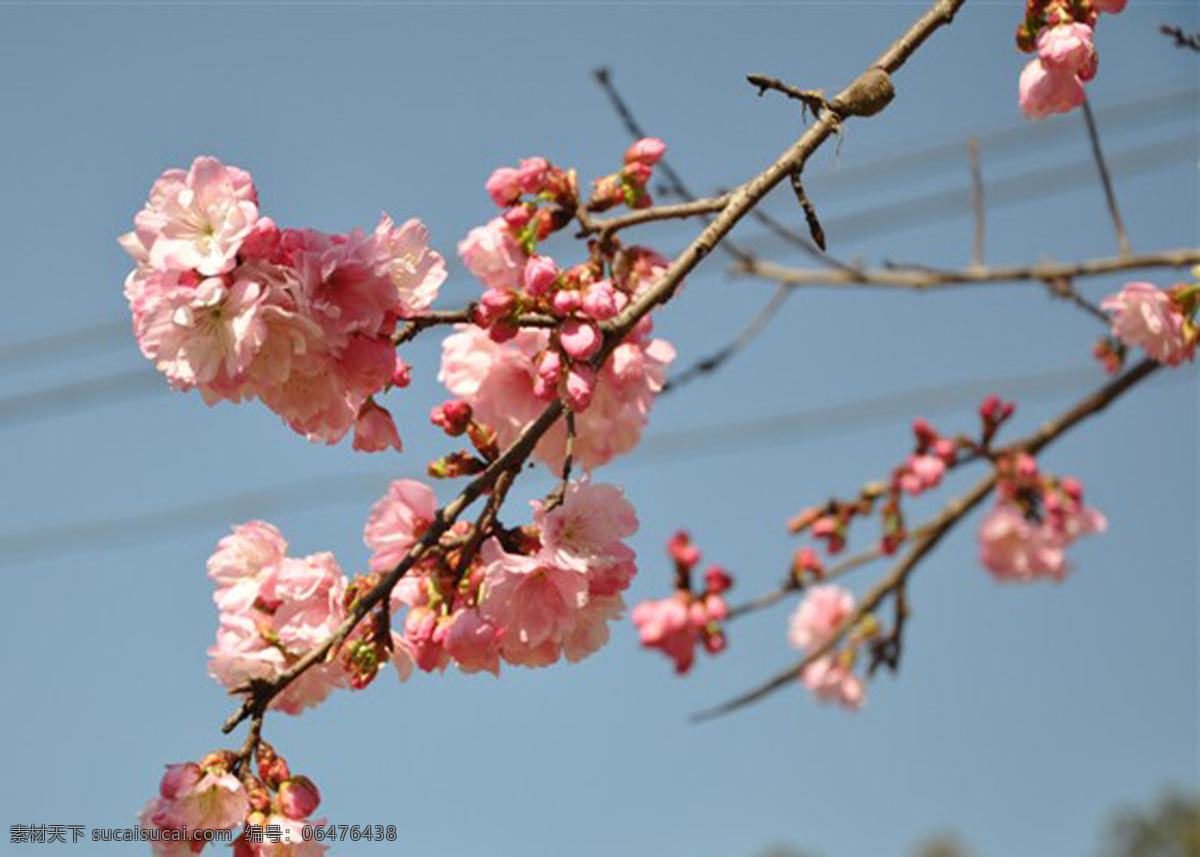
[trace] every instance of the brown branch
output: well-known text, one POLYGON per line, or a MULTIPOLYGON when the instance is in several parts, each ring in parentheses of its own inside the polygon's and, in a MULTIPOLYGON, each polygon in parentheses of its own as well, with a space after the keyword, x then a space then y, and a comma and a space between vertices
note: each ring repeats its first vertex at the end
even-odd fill
MULTIPOLYGON (((643 316, 671 299, 683 278, 701 262, 747 212, 786 176, 802 168, 807 159, 830 135, 841 118, 851 115, 869 115, 881 109, 879 77, 899 68, 908 56, 937 29, 950 22, 964 0, 936 0, 932 8, 867 70, 838 96, 831 108, 767 169, 732 192, 723 210, 672 263, 659 280, 635 299, 616 317, 603 324, 604 343, 590 363, 600 367, 643 316)), ((420 540, 385 578, 353 606, 350 614, 329 638, 309 651, 284 672, 270 680, 257 679, 232 691, 243 694, 242 705, 223 723, 222 732, 230 732, 248 716, 267 707, 271 700, 307 669, 331 656, 367 613, 431 550, 467 507, 492 486, 503 473, 519 468, 545 433, 565 411, 562 399, 551 402, 538 418, 525 427, 515 441, 464 489, 457 498, 440 510, 420 540)), ((605 86, 608 74, 597 73, 597 78, 605 86)))
POLYGON ((819 118, 822 112, 828 105, 823 92, 819 90, 804 90, 768 76, 760 74, 749 74, 745 77, 749 83, 758 88, 758 94, 761 98, 768 90, 777 91, 792 99, 800 101, 802 106, 802 111, 811 111, 814 116, 819 118))
POLYGON ((823 251, 827 250, 824 230, 821 225, 814 206, 809 198, 803 185, 800 172, 798 171, 791 175, 791 184, 795 197, 803 212, 814 244, 823 251))
POLYGON ((1110 216, 1117 236, 1119 255, 1123 258, 1128 258, 1133 254, 1116 199, 1110 172, 1105 160, 1095 119, 1089 100, 1085 96, 1082 106, 1092 151, 1101 180, 1110 216))
POLYGON ((625 214, 608 218, 584 218, 582 227, 576 236, 581 238, 593 233, 598 233, 602 244, 613 234, 628 227, 650 222, 671 219, 679 219, 717 212, 724 208, 728 201, 728 195, 723 195, 719 197, 695 199, 676 204, 656 206, 633 210, 625 214))
MULTIPOLYGON (((967 514, 984 500, 997 483, 997 476, 994 470, 962 496, 948 504, 928 526, 927 530, 895 568, 868 593, 852 613, 826 640, 791 667, 777 674, 762 684, 716 707, 699 712, 692 717, 693 721, 702 721, 726 714, 759 700, 770 693, 795 681, 805 668, 828 653, 866 616, 876 609, 887 596, 905 585, 910 575, 919 563, 967 514)), ((1033 455, 1083 420, 1103 410, 1132 387, 1162 367, 1148 358, 1123 375, 1109 382, 1073 407, 1032 434, 1008 446, 999 452, 1026 451, 1033 455)))
POLYGON ((867 287, 922 291, 963 286, 1024 281, 1040 282, 1096 276, 1125 271, 1154 268, 1184 268, 1200 264, 1200 249, 1181 249, 1121 258, 1096 259, 1078 263, 1040 263, 1028 266, 1005 266, 975 269, 942 270, 910 266, 882 269, 865 269, 852 272, 793 268, 764 261, 756 261, 736 266, 731 273, 776 281, 794 287, 867 287))
POLYGON ((1181 27, 1167 24, 1160 25, 1160 32, 1168 36, 1173 38, 1176 47, 1187 49, 1200 52, 1200 32, 1188 35, 1181 27))
MULTIPOLYGON (((477 304, 473 302, 459 310, 430 311, 403 320, 404 326, 392 336, 393 345, 399 346, 410 341, 423 331, 436 326, 459 324, 472 322, 477 304)), ((520 316, 515 323, 523 327, 554 327, 561 321, 550 316, 531 313, 520 316)))

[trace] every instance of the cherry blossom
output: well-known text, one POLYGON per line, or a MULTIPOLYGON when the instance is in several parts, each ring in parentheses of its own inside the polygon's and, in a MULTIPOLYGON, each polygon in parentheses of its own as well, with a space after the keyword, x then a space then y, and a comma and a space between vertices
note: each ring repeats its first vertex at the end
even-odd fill
POLYGON ((1102 308, 1113 314, 1112 333, 1126 347, 1141 347, 1153 360, 1173 366, 1192 359, 1195 349, 1195 335, 1189 335, 1184 316, 1172 299, 1170 293, 1145 282, 1130 282, 1117 294, 1105 298, 1101 303, 1102 308))

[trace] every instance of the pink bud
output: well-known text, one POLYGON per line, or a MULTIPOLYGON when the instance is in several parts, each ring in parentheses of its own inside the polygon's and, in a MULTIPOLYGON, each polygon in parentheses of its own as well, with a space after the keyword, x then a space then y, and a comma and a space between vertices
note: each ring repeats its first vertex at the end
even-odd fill
POLYGON ((519 205, 511 208, 504 212, 502 217, 506 224, 514 230, 519 230, 528 224, 532 217, 532 209, 526 205, 519 205))
POLYGON ((579 309, 582 303, 579 291, 562 289, 555 294, 552 301, 553 309, 560 315, 567 315, 579 309))
POLYGON ((449 400, 440 405, 433 408, 431 412, 431 422, 441 427, 449 436, 459 436, 465 433, 472 419, 473 412, 470 404, 463 400, 449 400))
POLYGON ((608 280, 603 280, 589 286, 584 294, 581 307, 584 313, 597 321, 604 321, 613 317, 619 312, 616 295, 616 291, 608 280))
POLYGON ((521 193, 518 171, 509 167, 500 167, 493 171, 486 183, 486 189, 496 206, 505 207, 512 205, 518 201, 521 193))
POLYGON ((571 357, 577 360, 585 360, 591 357, 600 347, 602 340, 601 334, 596 326, 589 322, 583 322, 573 318, 565 320, 559 329, 559 340, 565 352, 571 357))
POLYGON ((526 263, 524 271, 524 286, 527 293, 534 297, 539 297, 547 293, 553 286, 559 275, 559 269, 552 258, 545 256, 531 256, 526 263))
POLYGON ((277 796, 281 813, 290 818, 296 820, 307 818, 316 810, 320 803, 320 795, 316 786, 305 776, 295 776, 280 785, 277 796))
POLYGON ((1019 101, 1022 112, 1030 119, 1041 119, 1051 114, 1068 112, 1083 103, 1085 95, 1082 83, 1076 73, 1060 68, 1047 68, 1039 58, 1034 58, 1022 71, 1019 81, 1019 101))
POLYGON ((662 139, 647 137, 637 141, 628 148, 625 154, 625 160, 626 164, 637 162, 652 166, 660 160, 665 152, 666 146, 662 139))
POLYGON ((501 344, 515 338, 519 331, 517 326, 506 320, 499 320, 492 323, 488 329, 488 335, 491 340, 497 344, 501 344))
POLYGON ((711 566, 705 573, 706 588, 711 593, 718 595, 730 589, 733 584, 733 580, 730 574, 722 568, 718 566, 711 566))
POLYGON ((368 398, 359 411, 356 421, 353 448, 358 451, 377 452, 392 448, 398 451, 402 451, 402 444, 392 417, 388 411, 375 403, 374 398, 368 398))
POLYGON ((711 654, 718 654, 726 648, 727 642, 723 632, 716 632, 704 635, 703 642, 706 650, 711 654))
POLYGON ((634 161, 625 166, 624 171, 625 175, 633 182, 637 185, 643 186, 648 182, 652 175, 652 167, 646 163, 634 161))
POLYGON ((537 364, 537 376, 534 381, 534 394, 540 398, 547 400, 555 398, 557 394, 557 388, 562 372, 562 363, 559 353, 554 350, 547 350, 542 355, 537 364))
POLYGON ((1031 480, 1037 477, 1038 473, 1038 467, 1035 459, 1027 453, 1022 453, 1017 457, 1016 464, 1016 471, 1019 478, 1023 480, 1031 480))
POLYGON ((546 158, 537 157, 524 159, 520 162, 520 168, 517 174, 517 180, 524 193, 537 194, 544 190, 550 165, 546 158))
POLYGON ((567 374, 566 393, 567 404, 574 412, 582 412, 590 405, 595 387, 596 379, 594 370, 586 364, 580 363, 574 363, 567 374))
POLYGON ((391 381, 392 386, 400 388, 408 387, 411 382, 411 367, 397 355, 391 381))
POLYGON ((699 551, 692 542, 687 531, 681 530, 674 534, 667 544, 668 553, 675 563, 685 570, 689 570, 699 563, 701 555, 699 551))
POLYGON ((191 788, 199 782, 203 776, 200 766, 193 762, 188 762, 168 766, 160 783, 160 794, 164 799, 173 800, 178 794, 191 788))
POLYGON ((491 288, 484 291, 479 302, 493 318, 508 315, 516 305, 517 300, 513 292, 506 289, 491 288))
POLYGON ((1073 72, 1081 75, 1090 68, 1094 74, 1096 55, 1092 40, 1093 32, 1091 27, 1078 23, 1070 23, 1059 26, 1045 28, 1039 35, 1037 42, 1037 53, 1045 67, 1073 72))

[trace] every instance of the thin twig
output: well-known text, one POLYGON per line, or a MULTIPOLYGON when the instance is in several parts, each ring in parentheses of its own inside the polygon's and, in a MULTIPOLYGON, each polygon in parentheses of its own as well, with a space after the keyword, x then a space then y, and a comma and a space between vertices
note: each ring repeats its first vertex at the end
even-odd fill
POLYGON ((982 268, 984 264, 985 230, 985 213, 984 190, 980 163, 979 142, 977 136, 968 139, 968 157, 971 180, 971 193, 974 224, 974 234, 970 262, 972 268, 982 268))
MULTIPOLYGON (((708 720, 731 712, 759 700, 770 693, 793 682, 807 666, 829 653, 863 618, 876 609, 886 596, 906 583, 909 576, 918 564, 942 539, 946 534, 987 497, 997 483, 997 476, 994 470, 962 496, 953 501, 931 522, 925 535, 917 541, 893 571, 872 589, 846 620, 824 641, 793 666, 777 674, 762 684, 716 707, 699 712, 692 717, 693 721, 708 720)), ((1033 455, 1083 420, 1103 410, 1132 387, 1162 367, 1156 361, 1146 359, 1124 374, 1112 380, 1073 407, 1028 436, 1004 448, 1000 453, 1022 450, 1033 455)))
POLYGON ((793 290, 781 284, 774 291, 766 304, 742 330, 726 345, 707 357, 703 358, 667 380, 660 393, 666 393, 672 391, 702 375, 712 373, 756 339, 780 310, 793 290))
POLYGON ((1200 52, 1200 32, 1188 35, 1181 27, 1167 24, 1160 25, 1160 32, 1173 38, 1176 47, 1187 49, 1200 52))
POLYGON ((756 261, 733 268, 730 273, 751 276, 783 283, 793 287, 881 288, 920 291, 975 285, 1025 281, 1038 282, 1096 276, 1131 270, 1157 268, 1186 268, 1200 264, 1200 249, 1181 249, 1121 258, 1096 259, 1075 263, 1046 262, 1027 266, 1005 266, 975 269, 944 270, 918 267, 910 265, 899 268, 857 270, 853 273, 818 269, 798 269, 763 261, 756 261))
POLYGON ((691 217, 720 211, 728 203, 728 195, 722 195, 717 197, 696 199, 676 204, 655 206, 633 210, 625 214, 608 218, 588 217, 576 237, 584 237, 591 233, 599 233, 602 243, 609 236, 628 227, 654 221, 691 217))
POLYGON ((1109 211, 1117 237, 1119 254, 1123 258, 1128 258, 1133 254, 1118 207, 1109 170, 1104 157, 1097 126, 1089 100, 1085 97, 1083 101, 1083 112, 1093 154, 1102 183, 1109 211))
POLYGON ((758 88, 758 96, 762 96, 769 90, 777 91, 792 99, 800 101, 802 106, 802 111, 811 111, 814 117, 820 118, 821 113, 828 105, 822 90, 804 90, 781 81, 775 78, 760 74, 749 74, 745 77, 749 83, 758 88))
MULTIPOLYGON (((436 326, 468 323, 473 320, 476 307, 474 302, 459 310, 431 311, 403 320, 403 327, 393 336, 392 341, 395 346, 399 346, 410 341, 423 331, 436 326)), ((555 327, 560 321, 550 316, 530 313, 520 317, 516 322, 523 327, 555 327)))
POLYGON ((548 495, 542 508, 543 512, 548 513, 564 502, 572 471, 576 433, 575 413, 568 410, 566 417, 566 424, 567 432, 564 457, 560 480, 554 490, 548 495))
POLYGON ((1111 325, 1111 317, 1099 307, 1080 295, 1074 287, 1072 278, 1067 277, 1047 280, 1046 285, 1050 293, 1055 297, 1066 300, 1095 318, 1107 327, 1111 325))
POLYGON ((803 212, 813 241, 822 251, 826 251, 826 238, 815 209, 804 188, 799 170, 798 171, 791 175, 790 180, 795 197, 803 212))

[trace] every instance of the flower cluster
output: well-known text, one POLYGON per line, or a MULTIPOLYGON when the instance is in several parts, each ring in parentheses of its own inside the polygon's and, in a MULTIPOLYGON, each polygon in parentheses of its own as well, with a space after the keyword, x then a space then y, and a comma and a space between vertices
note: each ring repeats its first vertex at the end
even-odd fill
POLYGON ((326 851, 323 845, 305 840, 304 827, 315 822, 309 819, 320 803, 320 792, 308 777, 292 775, 286 760, 276 754, 270 745, 262 741, 257 748, 258 775, 249 772, 232 751, 215 751, 198 763, 191 762, 168 765, 160 783, 158 796, 152 798, 139 816, 140 827, 156 832, 151 846, 156 857, 179 857, 200 853, 206 845, 205 831, 233 831, 246 825, 280 831, 277 842, 274 836, 262 842, 251 842, 245 831, 233 842, 236 857, 318 857, 326 851))
POLYGON ((1105 298, 1100 307, 1112 314, 1112 339, 1102 340, 1095 353, 1104 363, 1107 370, 1113 372, 1120 368, 1126 347, 1141 347, 1151 359, 1173 367, 1193 359, 1199 334, 1192 318, 1200 298, 1200 287, 1182 284, 1166 291, 1146 282, 1130 282, 1118 293, 1105 298))
POLYGON ((397 226, 385 215, 374 232, 331 235, 308 229, 279 229, 271 218, 259 214, 257 193, 247 172, 203 156, 188 171, 168 170, 157 180, 131 231, 120 242, 138 264, 124 284, 140 348, 177 390, 199 389, 207 404, 258 397, 296 431, 315 441, 334 443, 355 427, 355 449, 375 451, 401 446, 391 415, 371 398, 380 391, 407 383, 407 367, 397 360, 391 337, 398 320, 412 316, 431 306, 446 275, 444 259, 428 247, 425 227, 416 219, 397 226))
MULTIPOLYGON (((493 428, 505 446, 551 401, 560 398, 578 415, 576 453, 586 468, 592 468, 635 446, 657 393, 663 388, 666 368, 676 355, 669 343, 651 337, 653 322, 645 316, 615 348, 610 342, 605 362, 596 367, 597 354, 606 347, 602 324, 614 318, 665 271, 668 261, 647 247, 622 247, 615 239, 592 243, 588 260, 564 269, 550 256, 537 254, 538 243, 570 223, 580 207, 574 171, 563 171, 542 158, 523 159, 518 168, 504 167, 495 170, 486 185, 493 201, 506 209, 500 217, 472 230, 457 247, 465 265, 486 287, 474 312, 473 322, 444 341, 440 381, 473 408, 477 420, 493 428)), ((556 469, 562 463, 566 442, 566 427, 560 424, 541 440, 535 455, 556 469)), ((639 164, 646 172, 662 153, 661 141, 644 140, 631 146, 623 176, 639 164)))
POLYGON ((1085 96, 1083 83, 1095 77, 1099 58, 1093 43, 1094 28, 1101 13, 1120 13, 1128 0, 1027 0, 1025 17, 1017 32, 1017 45, 1024 52, 1037 54, 1023 69, 1019 81, 1019 101, 1021 109, 1028 118, 1039 119, 1054 113, 1068 112, 1083 103, 1085 96))
MULTIPOLYGON (((892 555, 908 537, 902 505, 905 496, 918 496, 938 486, 947 470, 959 465, 963 451, 977 453, 986 448, 1000 425, 1013 414, 1013 405, 1002 403, 996 396, 989 396, 979 408, 982 427, 979 441, 961 435, 953 438, 941 435, 925 420, 919 418, 913 421, 914 450, 893 472, 888 483, 872 482, 864 486, 858 497, 848 501, 833 499, 824 505, 805 509, 789 521, 789 530, 795 534, 807 531, 815 538, 824 541, 828 554, 839 554, 845 547, 851 526, 855 519, 873 515, 880 500, 879 515, 882 532, 879 548, 886 555, 892 555)), ((798 553, 796 568, 811 571, 819 578, 821 574, 820 565, 814 554, 806 553, 801 563, 798 553)), ((797 583, 802 581, 793 571, 797 583)))
MULTIPOLYGON (((208 563, 208 576, 218 584, 214 599, 221 613, 216 645, 209 650, 209 673, 225 687, 233 689, 255 679, 274 680, 310 650, 325 643, 345 620, 355 594, 331 553, 323 552, 300 558, 287 557, 287 543, 273 525, 258 521, 237 526, 232 534, 222 539, 208 563)), ((294 715, 323 701, 336 687, 362 686, 362 682, 351 680, 355 674, 354 664, 335 661, 311 665, 271 701, 272 708, 294 715)), ((402 639, 391 641, 396 669, 402 680, 411 672, 411 657, 402 639)), ((349 646, 370 628, 361 624, 349 646)))
POLYGON ((623 166, 620 171, 597 179, 593 184, 593 192, 588 204, 588 211, 599 212, 623 204, 633 209, 649 207, 654 203, 647 189, 655 166, 665 153, 665 143, 657 138, 643 138, 630 146, 625 153, 623 166))
POLYGON ((710 566, 705 573, 705 589, 697 593, 692 590, 691 572, 700 561, 700 554, 685 531, 679 531, 668 543, 668 552, 675 565, 675 591, 669 598, 642 602, 634 610, 631 617, 644 647, 659 649, 672 660, 677 674, 686 674, 694 664, 696 649, 701 646, 712 655, 723 651, 726 645, 726 637, 719 623, 728 617, 728 608, 723 595, 733 584, 733 577, 719 566, 710 566))
MULTIPOLYGON (((788 631, 789 642, 796 648, 811 653, 825 645, 854 614, 855 600, 852 593, 839 586, 828 584, 815 586, 808 590, 790 620, 788 631)), ((859 709, 865 700, 865 688, 861 678, 853 671, 857 655, 857 639, 852 632, 848 644, 839 650, 835 648, 809 663, 801 670, 800 680, 819 700, 835 702, 852 709, 859 709)))
POLYGON ((1067 548, 1081 536, 1105 531, 1107 522, 1100 512, 1084 505, 1082 484, 1074 478, 1057 478, 1041 473, 1033 457, 1024 452, 1003 457, 997 464, 999 480, 996 503, 983 521, 979 531, 980 561, 998 581, 1025 582, 1046 578, 1061 581, 1071 569, 1065 555, 1067 548))
MULTIPOLYGON (((392 595, 392 609, 408 608, 403 624, 403 639, 419 670, 441 671, 452 662, 464 673, 486 671, 499 675, 500 662, 527 667, 548 666, 563 657, 573 663, 597 651, 609 638, 608 622, 620 617, 625 605, 621 595, 636 574, 635 552, 623 542, 638 529, 637 515, 618 487, 581 480, 570 482, 558 503, 535 501, 532 526, 477 534, 465 522, 452 528, 439 557, 420 562, 400 580, 392 595), (477 554, 468 554, 463 568, 463 553, 486 536, 477 554)), ((374 552, 370 562, 374 572, 389 570, 415 545, 434 517, 436 502, 431 488, 419 482, 400 479, 374 507, 365 527, 365 542, 374 552)))

